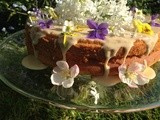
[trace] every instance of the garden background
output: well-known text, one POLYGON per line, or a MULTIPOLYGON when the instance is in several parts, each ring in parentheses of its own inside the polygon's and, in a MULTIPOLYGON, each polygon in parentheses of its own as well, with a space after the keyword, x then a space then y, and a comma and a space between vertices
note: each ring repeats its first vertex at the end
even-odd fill
MULTIPOLYGON (((36 101, 23 96, 9 88, 5 84, 0 81, 0 120, 72 120, 76 119, 82 120, 80 119, 88 120, 92 119, 93 120, 125 120, 123 119, 132 120, 144 120, 142 119, 149 120, 159 120, 160 118, 160 108, 157 108, 140 112, 130 113, 115 113, 117 114, 110 113, 104 114, 106 113, 95 113, 82 111, 72 110, 67 110, 59 108, 54 107, 46 104, 40 101, 36 101)), ((24 25, 27 18, 27 11, 33 9, 31 8, 35 7, 54 6, 55 6, 55 1, 53 0, 1 0, 0 3, 0 42, 1 42, 9 35, 24 28, 24 25)), ((145 14, 151 14, 160 13, 160 0, 128 0, 128 5, 131 7, 135 6, 140 9, 142 9, 145 14)))

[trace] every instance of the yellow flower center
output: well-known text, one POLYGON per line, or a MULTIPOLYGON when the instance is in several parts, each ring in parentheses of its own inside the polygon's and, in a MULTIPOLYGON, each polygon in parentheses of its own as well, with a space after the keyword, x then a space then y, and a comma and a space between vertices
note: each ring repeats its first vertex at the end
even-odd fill
POLYGON ((62 77, 62 78, 67 79, 71 77, 71 74, 69 70, 64 70, 60 72, 60 73, 62 77))
POLYGON ((128 72, 128 70, 125 74, 125 76, 131 80, 135 80, 137 77, 137 75, 133 72, 128 72))

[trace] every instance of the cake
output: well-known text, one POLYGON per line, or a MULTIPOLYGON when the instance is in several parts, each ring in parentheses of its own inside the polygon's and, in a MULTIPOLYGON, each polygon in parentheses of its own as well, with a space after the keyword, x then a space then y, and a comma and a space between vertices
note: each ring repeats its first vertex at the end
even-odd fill
POLYGON ((91 75, 92 80, 108 86, 114 85, 120 81, 127 84, 131 87, 137 88, 139 85, 143 85, 147 83, 156 76, 156 72, 152 69, 152 65, 159 61, 160 57, 160 30, 158 27, 158 23, 154 24, 153 23, 156 18, 152 19, 152 26, 146 22, 144 15, 137 9, 130 11, 126 5, 128 0, 122 0, 116 3, 116 0, 108 1, 103 0, 96 2, 92 0, 86 0, 82 1, 78 0, 72 1, 67 0, 63 2, 63 0, 58 2, 55 8, 47 7, 43 9, 35 9, 29 12, 29 18, 26 25, 25 32, 26 39, 25 39, 28 55, 22 60, 22 64, 29 69, 40 70, 49 67, 53 68, 53 74, 51 74, 51 82, 55 85, 61 85, 66 88, 70 88, 74 82, 74 78, 79 75, 91 75))

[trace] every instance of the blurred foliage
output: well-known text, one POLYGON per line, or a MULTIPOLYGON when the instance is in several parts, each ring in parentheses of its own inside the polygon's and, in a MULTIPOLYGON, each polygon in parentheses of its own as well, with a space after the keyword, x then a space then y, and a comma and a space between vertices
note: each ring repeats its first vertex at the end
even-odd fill
POLYGON ((144 10, 142 11, 146 14, 159 14, 160 12, 160 0, 128 0, 128 5, 131 7, 135 6, 136 7, 139 9, 144 10))
MULTIPOLYGON (((24 28, 24 25, 26 21, 27 17, 27 11, 32 9, 32 8, 36 7, 40 8, 46 6, 50 6, 54 7, 55 5, 55 0, 1 0, 0 3, 0 32, 7 32, 11 33, 24 28)), ((128 0, 128 6, 132 7, 134 6, 140 9, 142 9, 145 14, 150 13, 148 14, 160 13, 160 0, 128 0)))
POLYGON ((10 33, 11 33, 24 28, 24 25, 26 21, 27 17, 27 11, 32 10, 32 8, 38 7, 39 8, 46 6, 53 6, 54 8, 55 4, 55 0, 1 0, 0 3, 0 32, 5 32, 6 34, 6 31, 10 33))

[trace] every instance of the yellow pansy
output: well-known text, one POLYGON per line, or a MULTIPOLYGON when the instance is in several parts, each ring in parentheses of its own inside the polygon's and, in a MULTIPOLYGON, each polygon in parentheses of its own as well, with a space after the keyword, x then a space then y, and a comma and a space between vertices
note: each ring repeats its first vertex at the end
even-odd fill
POLYGON ((143 31, 142 26, 142 22, 138 20, 134 20, 133 23, 134 26, 137 30, 137 32, 142 33, 142 29, 143 31))
POLYGON ((133 22, 135 29, 136 27, 137 32, 146 34, 151 35, 155 34, 154 33, 151 27, 148 23, 143 23, 139 20, 134 20, 133 22))
POLYGON ((143 33, 151 35, 155 34, 154 33, 151 27, 148 23, 143 23, 143 33))

